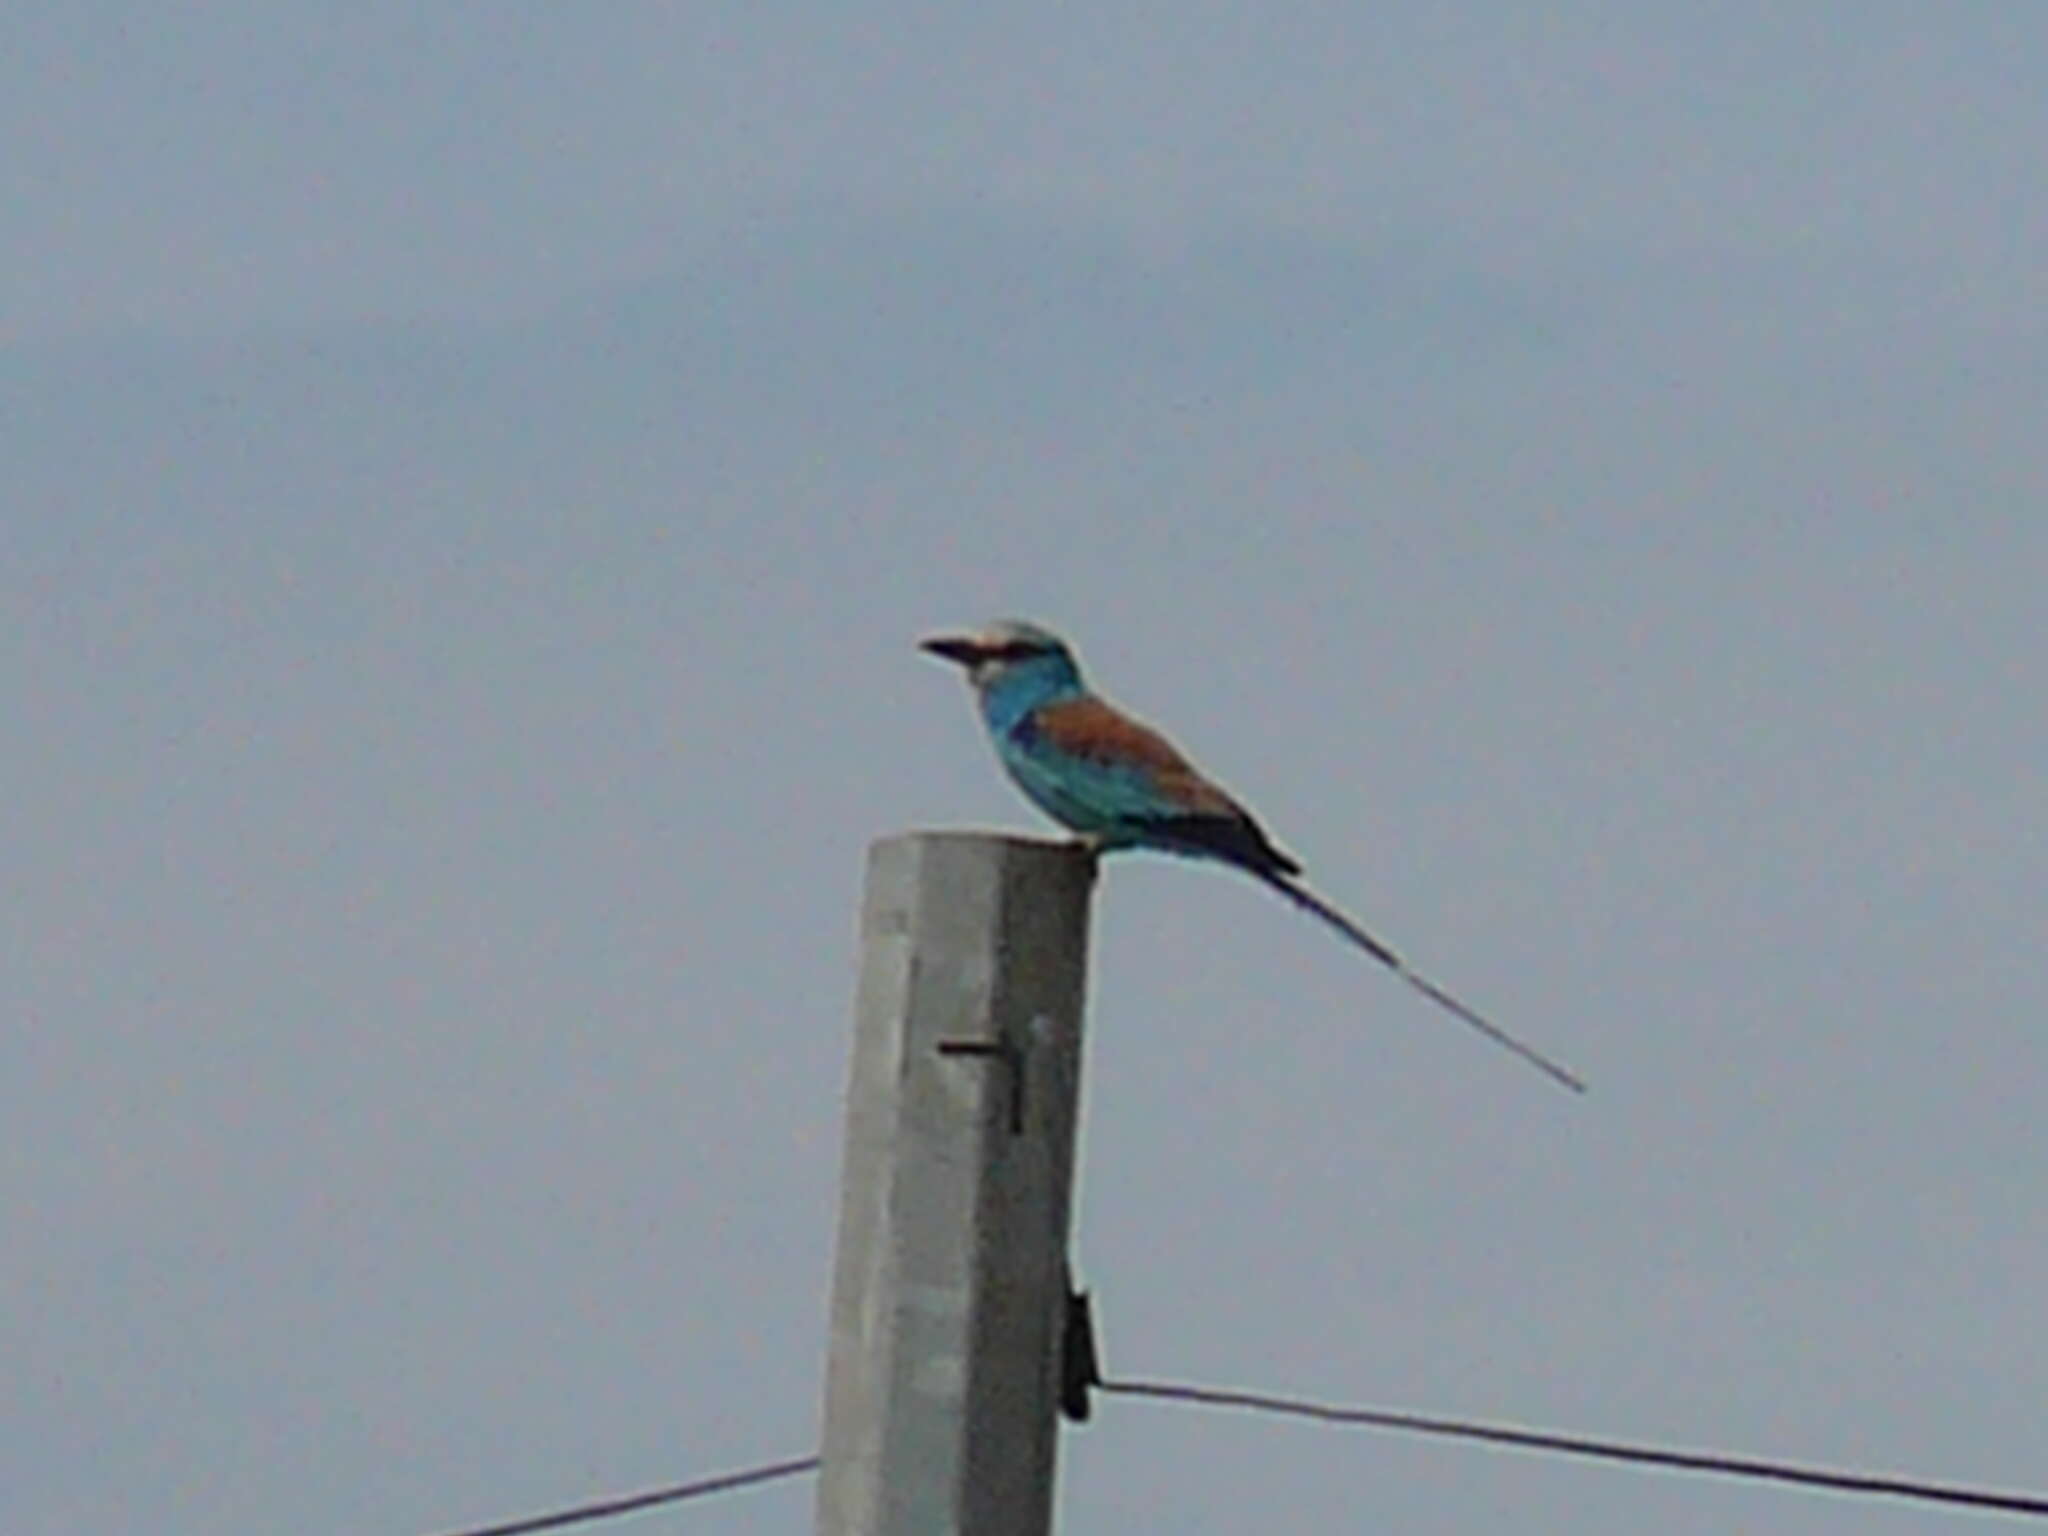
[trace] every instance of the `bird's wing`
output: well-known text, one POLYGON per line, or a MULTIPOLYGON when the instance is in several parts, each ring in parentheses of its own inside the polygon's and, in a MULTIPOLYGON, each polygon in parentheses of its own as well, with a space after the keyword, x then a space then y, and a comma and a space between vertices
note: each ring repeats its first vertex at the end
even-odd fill
POLYGON ((1042 706, 1028 721, 1033 739, 1027 750, 1041 761, 1051 755, 1062 795, 1070 802, 1078 800, 1146 843, 1183 853, 1213 857, 1262 873, 1298 874, 1300 865, 1272 842, 1253 816, 1229 794, 1207 779, 1163 736, 1090 695, 1042 706))
POLYGON ((1131 806, 1132 811, 1239 817, 1244 814, 1233 798, 1205 778, 1163 735, 1119 712, 1099 698, 1085 695, 1043 705, 1030 716, 1030 727, 1044 744, 1063 754, 1137 782, 1147 791, 1148 806, 1131 806))

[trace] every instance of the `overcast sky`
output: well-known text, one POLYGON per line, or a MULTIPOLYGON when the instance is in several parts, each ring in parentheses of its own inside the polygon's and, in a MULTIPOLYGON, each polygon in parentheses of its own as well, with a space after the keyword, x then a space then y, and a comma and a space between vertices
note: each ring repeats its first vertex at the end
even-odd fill
MULTIPOLYGON (((1077 1242, 1112 1370, 2040 1490, 2048 1483, 2045 585, 2048 581, 2048 9, 2029 3, 1271 5, 384 4, 18 5, 0 30, 0 693, 9 703, 0 989, 0 1518, 7 1534, 292 1532, 417 1536, 814 1448, 864 846, 912 826, 1039 826, 994 768, 958 679, 911 649, 929 629, 1017 613, 1062 627, 1107 693, 1170 731, 1302 856, 1322 890, 1594 1085, 1576 1101, 1458 1027, 1248 880, 1131 855, 1098 892, 1077 1242)), ((1952 1530, 1955 1516, 1111 1400, 1063 1443, 1061 1533, 1885 1531, 1952 1530)), ((808 1530, 810 1479, 632 1522, 646 1532, 808 1530)))

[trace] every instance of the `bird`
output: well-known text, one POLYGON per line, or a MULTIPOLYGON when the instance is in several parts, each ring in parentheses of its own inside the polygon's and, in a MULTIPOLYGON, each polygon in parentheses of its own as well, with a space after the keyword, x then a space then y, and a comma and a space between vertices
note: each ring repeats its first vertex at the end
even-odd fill
POLYGON ((1586 1091, 1581 1077, 1496 1024, 1414 969, 1392 948, 1306 886, 1301 862, 1280 847, 1245 806, 1197 769, 1164 735, 1119 710, 1088 688, 1072 648, 1055 633, 1034 623, 1005 618, 974 632, 933 635, 920 641, 921 650, 961 667, 977 697, 982 720, 1001 764, 1025 795, 1096 855, 1128 849, 1146 849, 1221 863, 1251 875, 1336 931, 1432 1002, 1574 1092, 1586 1091))

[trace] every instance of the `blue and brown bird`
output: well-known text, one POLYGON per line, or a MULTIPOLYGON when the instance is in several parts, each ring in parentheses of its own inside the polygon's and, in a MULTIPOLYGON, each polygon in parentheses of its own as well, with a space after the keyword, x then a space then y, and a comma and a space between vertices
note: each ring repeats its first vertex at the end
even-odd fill
POLYGON ((1031 623, 1005 619, 973 634, 938 636, 922 641, 922 649, 962 666, 978 697, 983 720, 1001 763, 1030 799, 1097 852, 1139 847, 1218 861, 1251 874, 1336 930, 1438 1005, 1575 1091, 1585 1091, 1578 1076, 1511 1035, 1408 966, 1396 952, 1301 883, 1302 865, 1276 844, 1246 808, 1195 768, 1164 736, 1117 710, 1086 687, 1071 648, 1055 634, 1031 623))

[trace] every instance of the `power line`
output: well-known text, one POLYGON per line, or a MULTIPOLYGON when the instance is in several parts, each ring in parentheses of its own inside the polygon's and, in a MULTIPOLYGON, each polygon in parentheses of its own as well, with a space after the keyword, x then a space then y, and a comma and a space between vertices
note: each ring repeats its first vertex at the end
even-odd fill
POLYGON ((2000 1492, 1889 1475, 1849 1472, 1708 1452, 1686 1451, 1375 1408, 1337 1406, 1254 1392, 1148 1381, 1111 1379, 1100 1382, 1097 1389, 1109 1394, 1196 1404, 1511 1446, 1529 1450, 1753 1480, 1783 1483, 2043 1518, 2048 1516, 2048 1497, 2000 1492))
MULTIPOLYGON (((1765 1482, 2048 1519, 2048 1496, 2011 1493, 1893 1475, 1846 1471, 1714 1452, 1684 1450, 1373 1407, 1336 1405, 1276 1394, 1166 1382, 1115 1378, 1094 1382, 1094 1389, 1110 1395, 1181 1403, 1498 1445, 1545 1453, 1765 1482)), ((503 1523, 448 1532, 442 1536, 528 1536, 775 1481, 818 1470, 821 1458, 808 1455, 503 1523)))
POLYGON ((509 1522, 445 1533, 445 1536, 527 1536, 531 1533, 560 1529, 718 1493, 766 1483, 816 1470, 820 1464, 817 1455, 765 1464, 740 1471, 715 1475, 681 1484, 613 1498, 545 1514, 517 1519, 509 1522))

